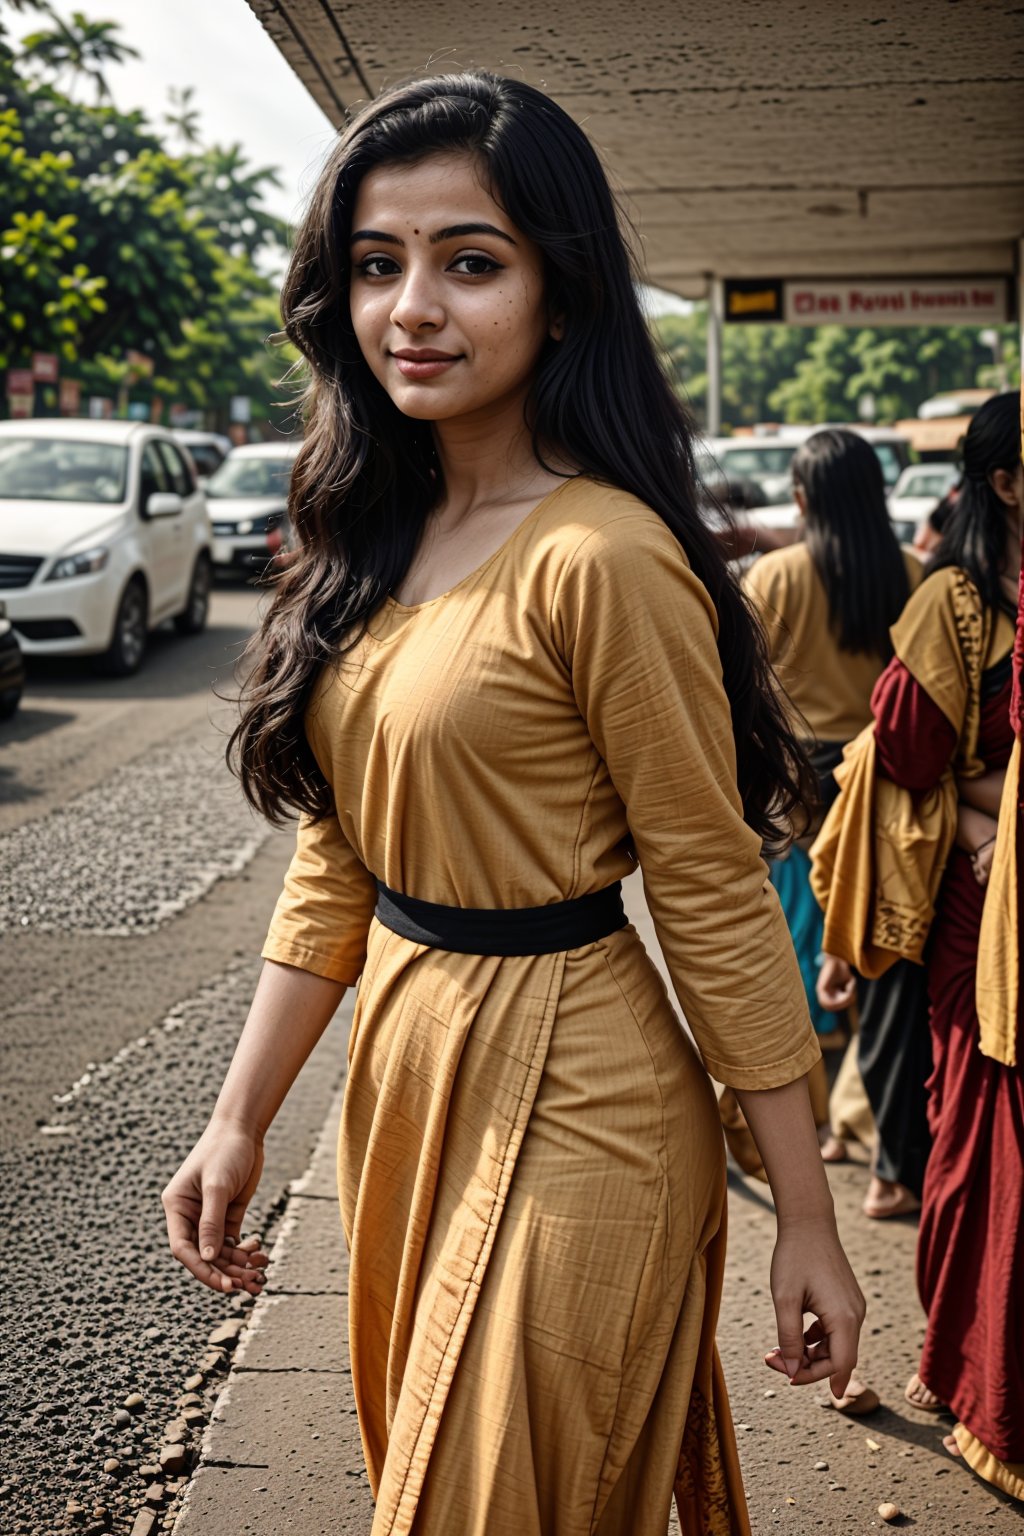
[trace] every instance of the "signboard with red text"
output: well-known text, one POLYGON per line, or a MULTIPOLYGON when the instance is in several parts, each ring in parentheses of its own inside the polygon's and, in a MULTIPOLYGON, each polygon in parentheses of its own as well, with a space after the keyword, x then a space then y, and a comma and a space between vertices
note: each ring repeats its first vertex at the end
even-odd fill
POLYGON ((1004 278, 922 279, 918 280, 808 281, 789 280, 784 283, 783 319, 785 323, 800 325, 835 324, 853 326, 928 325, 965 324, 975 326, 990 326, 1004 323, 1010 318, 1008 281, 1004 278))

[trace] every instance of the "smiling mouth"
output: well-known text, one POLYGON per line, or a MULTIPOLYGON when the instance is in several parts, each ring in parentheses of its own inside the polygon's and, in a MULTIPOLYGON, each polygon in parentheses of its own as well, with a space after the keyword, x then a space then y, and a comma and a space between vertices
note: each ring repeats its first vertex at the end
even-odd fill
POLYGON ((448 354, 430 349, 406 349, 389 354, 404 377, 415 379, 422 379, 434 377, 446 371, 455 363, 461 360, 461 354, 448 354))

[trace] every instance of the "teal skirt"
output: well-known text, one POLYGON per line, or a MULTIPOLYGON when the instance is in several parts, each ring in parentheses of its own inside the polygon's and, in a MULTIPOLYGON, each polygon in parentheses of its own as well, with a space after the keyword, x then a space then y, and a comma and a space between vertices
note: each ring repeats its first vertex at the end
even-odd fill
POLYGON ((810 887, 810 859, 802 849, 794 845, 785 858, 770 863, 770 878, 779 896, 791 935, 798 960, 814 1028, 819 1033, 829 1033, 836 1028, 835 1016, 822 1009, 817 1001, 816 986, 823 935, 823 915, 810 887))

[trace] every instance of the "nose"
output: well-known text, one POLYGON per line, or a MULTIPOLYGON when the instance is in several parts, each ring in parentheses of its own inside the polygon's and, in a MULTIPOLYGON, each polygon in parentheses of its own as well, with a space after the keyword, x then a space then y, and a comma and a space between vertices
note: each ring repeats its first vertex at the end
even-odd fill
POLYGON ((410 334, 414 334, 427 330, 434 332, 439 330, 444 326, 446 315, 438 293, 435 276, 426 266, 413 262, 407 269, 402 280, 390 317, 395 326, 410 334))

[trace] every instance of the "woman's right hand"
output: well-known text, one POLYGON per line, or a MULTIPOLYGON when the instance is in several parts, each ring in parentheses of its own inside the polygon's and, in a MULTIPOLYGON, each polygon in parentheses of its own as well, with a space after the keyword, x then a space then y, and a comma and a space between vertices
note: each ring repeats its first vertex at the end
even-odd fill
POLYGON ((827 1012, 839 1012, 850 1006, 854 1002, 856 994, 856 977, 849 963, 836 956, 824 953, 816 984, 816 994, 819 1005, 827 1012))
POLYGON ((235 1122, 213 1120, 161 1195, 172 1256, 202 1283, 221 1294, 244 1290, 256 1296, 261 1293, 268 1256, 252 1239, 241 1240, 241 1225, 249 1202, 258 1185, 263 1165, 262 1137, 235 1122))

